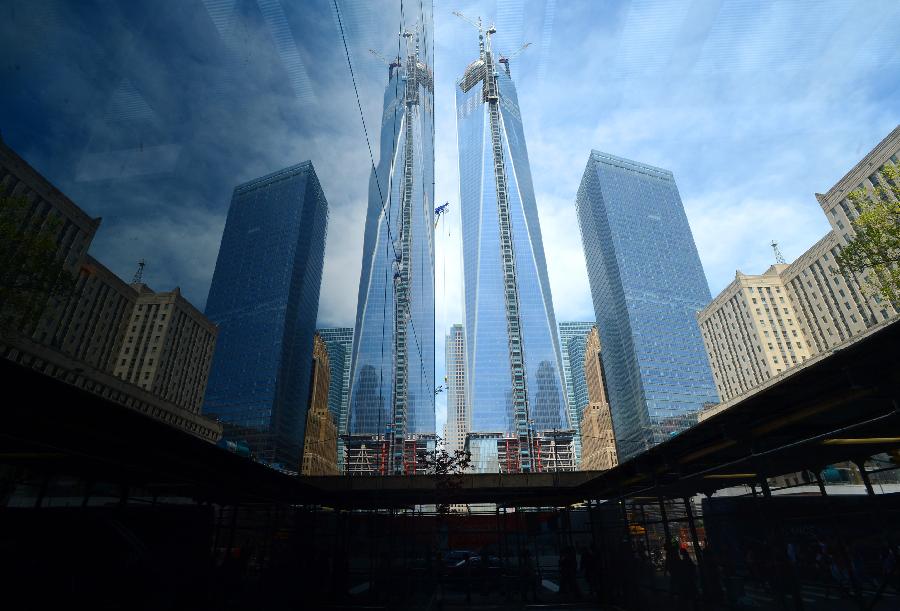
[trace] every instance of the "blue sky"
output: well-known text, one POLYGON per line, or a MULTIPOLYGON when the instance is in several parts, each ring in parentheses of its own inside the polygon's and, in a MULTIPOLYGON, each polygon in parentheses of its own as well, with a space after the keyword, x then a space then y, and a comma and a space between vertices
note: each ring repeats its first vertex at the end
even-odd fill
MULTIPOLYGON (((829 188, 900 121, 900 2, 831 0, 768 2, 733 0, 653 1, 583 0, 438 0, 434 5, 433 61, 436 78, 436 200, 451 202, 451 213, 439 230, 436 255, 438 379, 443 376, 443 331, 462 319, 459 241, 454 82, 477 53, 476 30, 450 13, 455 10, 497 24, 496 46, 510 54, 527 41, 532 46, 513 60, 558 320, 590 320, 593 314, 574 210, 575 193, 591 148, 673 170, 713 295, 731 281, 736 269, 758 274, 774 261, 769 242, 777 240, 789 261, 826 233, 828 225, 813 195, 829 188)), ((104 219, 91 253, 128 280, 141 256, 149 260, 145 278, 161 291, 178 285, 199 308, 204 306, 231 192, 237 183, 312 158, 330 204, 329 235, 319 317, 321 325, 351 325, 355 314, 369 159, 340 33, 331 2, 324 0, 169 0, 156 3, 46 0, 1 6, 0 125, 5 140, 91 214, 104 219)), ((367 49, 391 55, 399 28, 411 26, 427 3, 410 0, 338 0, 370 138, 377 138, 386 69, 367 49)))

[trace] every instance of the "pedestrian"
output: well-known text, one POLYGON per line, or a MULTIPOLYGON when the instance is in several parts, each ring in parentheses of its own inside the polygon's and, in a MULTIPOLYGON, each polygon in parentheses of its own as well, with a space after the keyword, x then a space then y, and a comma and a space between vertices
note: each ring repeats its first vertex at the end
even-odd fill
POLYGON ((567 600, 580 598, 579 588, 577 582, 577 559, 575 549, 571 546, 566 546, 561 552, 559 561, 560 583, 560 589, 559 593, 561 597, 567 600))

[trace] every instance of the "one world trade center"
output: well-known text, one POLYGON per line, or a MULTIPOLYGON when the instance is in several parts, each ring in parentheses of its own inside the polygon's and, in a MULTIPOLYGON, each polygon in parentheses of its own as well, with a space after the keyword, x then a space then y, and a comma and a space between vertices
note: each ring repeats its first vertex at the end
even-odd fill
POLYGON ((422 473, 421 454, 435 448, 434 319, 434 280, 433 205, 434 200, 433 97, 433 75, 423 40, 430 40, 430 19, 412 32, 402 33, 406 54, 389 61, 380 134, 379 158, 371 173, 352 360, 349 428, 345 466, 349 474, 387 475, 422 473))

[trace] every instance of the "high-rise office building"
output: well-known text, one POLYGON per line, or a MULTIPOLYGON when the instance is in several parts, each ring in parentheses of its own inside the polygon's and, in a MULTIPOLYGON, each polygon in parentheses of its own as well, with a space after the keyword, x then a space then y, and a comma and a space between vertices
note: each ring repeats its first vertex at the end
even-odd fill
POLYGON ((582 370, 586 388, 586 400, 580 409, 582 415, 581 422, 582 445, 583 451, 579 467, 583 470, 603 470, 610 469, 618 464, 614 427, 606 387, 605 373, 603 365, 600 339, 598 330, 594 325, 587 338, 585 344, 582 370))
POLYGON ((603 345, 609 395, 620 460, 625 460, 695 423, 697 413, 706 402, 716 401, 715 387, 695 315, 711 300, 708 286, 673 175, 668 171, 594 150, 590 155, 576 199, 576 205, 599 334, 603 345))
MULTIPOLYGON (((216 327, 180 295, 180 290, 157 294, 143 284, 127 284, 87 252, 99 224, 13 151, 0 141, 0 195, 24 200, 28 205, 20 209, 20 227, 41 228, 54 242, 55 257, 73 278, 71 289, 66 296, 37 291, 25 302, 4 291, 0 306, 1 343, 0 354, 108 398, 206 440, 216 443, 222 435, 222 425, 199 415, 216 335, 216 327), (21 316, 22 304, 36 316, 21 316)), ((7 251, 15 256, 0 262, 8 272, 18 273, 16 251, 7 251)), ((5 209, 2 214, 15 214, 14 209, 5 209)))
POLYGON ((350 374, 353 338, 353 327, 319 328, 317 332, 325 343, 329 356, 330 371, 329 404, 329 409, 335 418, 338 431, 338 438, 337 442, 339 471, 343 472, 345 456, 345 443, 344 438, 348 432, 350 381, 350 374))
POLYGON ((895 169, 900 169, 900 126, 897 126, 843 177, 824 194, 815 195, 833 229, 784 270, 782 276, 794 306, 808 336, 809 343, 807 347, 815 353, 824 352, 880 323, 898 316, 900 308, 871 291, 865 290, 865 280, 871 271, 857 275, 840 273, 835 258, 856 233, 852 224, 861 212, 859 205, 847 198, 850 193, 857 190, 865 191, 871 198, 875 188, 886 185, 888 180, 882 173, 886 165, 893 165, 895 169))
POLYGON ((348 472, 394 474, 416 471, 406 458, 405 447, 428 439, 433 446, 436 429, 434 406, 434 270, 433 209, 434 200, 433 75, 425 47, 419 41, 430 39, 432 32, 430 17, 416 32, 404 32, 405 54, 389 64, 381 125, 380 158, 370 177, 368 210, 365 229, 352 362, 348 451, 348 472))
MULTIPOLYGON (((776 263, 762 275, 754 276, 736 272, 736 278, 697 316, 721 401, 725 404, 811 357, 829 350, 878 324, 896 317, 899 313, 890 302, 864 289, 865 275, 844 274, 839 271, 836 259, 841 249, 856 235, 852 222, 860 212, 848 196, 853 190, 863 190, 870 194, 888 179, 882 174, 888 163, 900 168, 900 126, 898 126, 825 194, 815 194, 832 227, 826 235, 790 264, 776 263)), ((710 416, 728 406, 707 410, 710 416)))
MULTIPOLYGON (((535 437, 545 432, 560 431, 571 431, 567 409, 561 355, 521 114, 507 58, 496 58, 491 46, 492 27, 479 38, 479 57, 467 67, 456 88, 464 278, 467 391, 472 417, 472 433, 479 433, 479 443, 493 435, 498 439, 494 451, 515 459, 499 462, 514 471, 535 471, 535 437)), ((488 456, 482 464, 497 462, 488 456)))
POLYGON ((335 475, 339 474, 337 447, 337 427, 335 418, 330 408, 329 401, 331 381, 330 370, 330 357, 326 344, 317 332, 313 341, 313 359, 310 375, 310 392, 302 460, 299 471, 304 475, 335 475))
POLYGON ((203 412, 223 420, 227 438, 246 441, 259 459, 293 469, 300 463, 309 395, 309 375, 322 272, 329 207, 311 162, 307 161, 237 186, 230 205, 205 314, 220 327, 203 412))
POLYGON ((137 293, 137 299, 127 323, 123 340, 113 371, 115 375, 194 413, 200 412, 206 387, 217 334, 216 326, 182 296, 179 288, 166 292, 155 292, 142 282, 131 285, 137 293))
POLYGON ((471 416, 466 400, 465 377, 465 338, 464 329, 461 324, 453 324, 445 340, 446 393, 447 401, 447 411, 445 445, 448 452, 464 449, 466 436, 471 426, 471 416))
POLYGON ((587 391, 582 364, 584 360, 585 345, 588 335, 595 324, 594 322, 581 322, 565 321, 559 323, 559 335, 561 347, 563 369, 567 395, 567 407, 571 426, 576 432, 574 439, 574 449, 576 461, 580 460, 582 444, 580 432, 580 424, 582 407, 587 400, 587 391))
POLYGON ((738 396, 810 357, 813 353, 807 343, 807 335, 801 325, 781 275, 788 266, 784 264, 774 264, 764 274, 756 276, 746 275, 738 271, 735 278, 705 309, 698 313, 698 319, 719 396, 723 402, 738 396))

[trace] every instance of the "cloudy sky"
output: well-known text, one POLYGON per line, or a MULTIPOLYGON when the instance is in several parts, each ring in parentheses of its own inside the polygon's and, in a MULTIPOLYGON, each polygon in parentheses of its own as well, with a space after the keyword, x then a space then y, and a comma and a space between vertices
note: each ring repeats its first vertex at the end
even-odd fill
MULTIPOLYGON (((593 314, 574 210, 575 193, 591 148, 673 170, 713 295, 730 282, 736 269, 758 274, 775 260, 769 242, 777 240, 789 261, 827 232, 827 223, 815 200, 900 121, 900 3, 892 1, 818 0, 764 3, 753 0, 484 0, 437 0, 433 6, 434 32, 426 46, 436 75, 436 201, 450 201, 451 212, 439 228, 436 256, 437 378, 443 378, 443 331, 462 318, 454 82, 477 53, 477 31, 451 11, 497 24, 496 47, 510 55, 528 41, 532 44, 510 64, 517 82, 558 320, 592 320, 593 314)), ((1 127, 4 140, 91 214, 104 219, 91 253, 128 280, 139 258, 147 258, 146 280, 160 291, 177 285, 198 307, 204 307, 231 192, 237 183, 312 158, 329 201, 330 219, 319 325, 353 325, 370 160, 344 45, 349 53, 369 137, 377 140, 386 67, 367 50, 396 54, 398 30, 415 25, 430 3, 410 0, 338 0, 344 37, 332 1, 242 0, 169 0, 156 3, 37 0, 0 6, 1 127)), ((443 422, 443 397, 439 397, 439 428, 443 422)))

